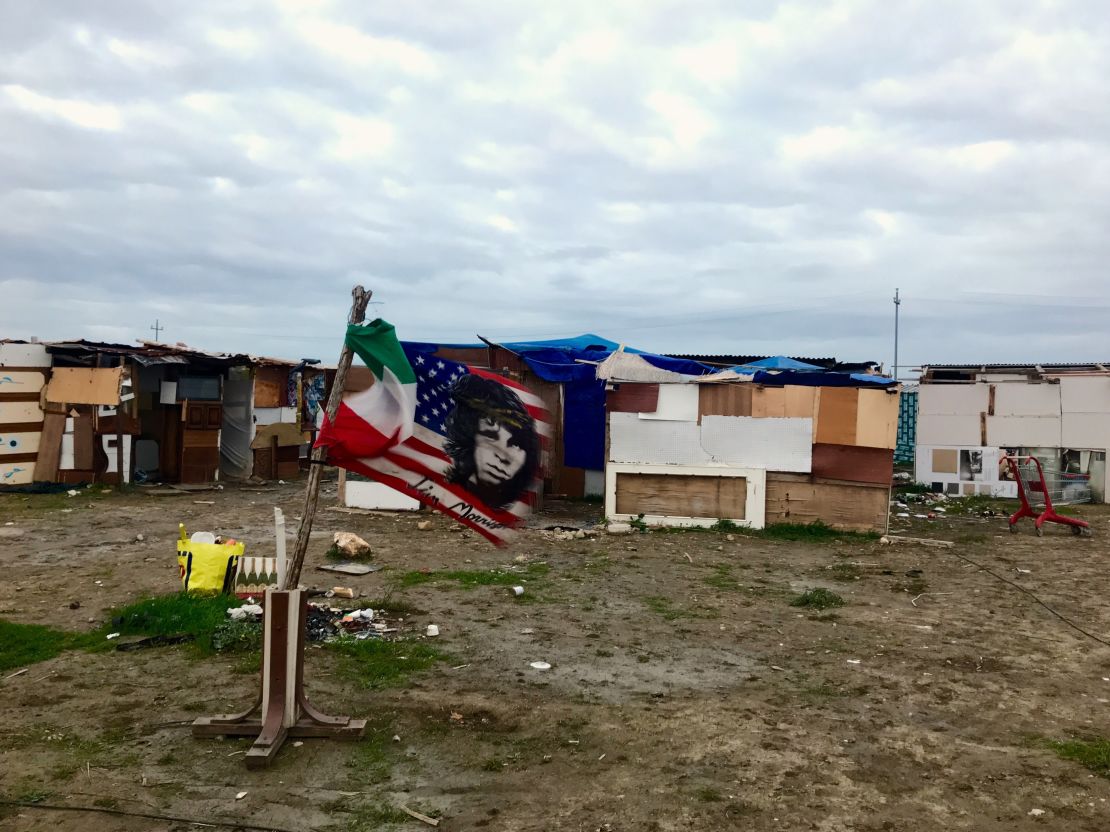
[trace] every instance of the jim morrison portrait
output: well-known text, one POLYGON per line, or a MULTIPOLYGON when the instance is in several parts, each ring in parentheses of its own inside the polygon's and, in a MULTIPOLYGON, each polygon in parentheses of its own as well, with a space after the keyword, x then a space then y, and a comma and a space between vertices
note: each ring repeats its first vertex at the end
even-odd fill
POLYGON ((534 480, 539 464, 540 446, 533 419, 518 396, 509 387, 476 375, 464 375, 456 381, 452 389, 455 406, 446 423, 445 452, 451 457, 452 465, 446 476, 448 482, 461 485, 492 509, 504 509, 518 499, 534 480))

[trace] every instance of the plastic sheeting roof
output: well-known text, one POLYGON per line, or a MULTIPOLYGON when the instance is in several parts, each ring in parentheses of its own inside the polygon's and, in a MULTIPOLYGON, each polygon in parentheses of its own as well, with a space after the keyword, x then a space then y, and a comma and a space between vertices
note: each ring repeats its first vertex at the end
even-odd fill
POLYGON ((730 368, 737 372, 742 372, 754 370, 784 370, 807 371, 818 371, 826 368, 780 355, 754 361, 730 368))

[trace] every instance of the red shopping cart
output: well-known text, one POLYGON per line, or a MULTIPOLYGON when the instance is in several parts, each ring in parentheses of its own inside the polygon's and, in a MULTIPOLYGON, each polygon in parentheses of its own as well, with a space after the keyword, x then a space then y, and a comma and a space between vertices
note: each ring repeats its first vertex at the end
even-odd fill
POLYGON ((1074 535, 1089 534, 1089 525, 1086 521, 1058 514, 1054 506, 1091 502, 1089 475, 1067 472, 1043 464, 1038 458, 1031 456, 1006 456, 1006 460, 1018 485, 1021 508, 1008 519, 1011 533, 1018 533, 1017 521, 1024 517, 1034 517, 1036 535, 1043 536, 1043 523, 1050 522, 1069 526, 1074 535))

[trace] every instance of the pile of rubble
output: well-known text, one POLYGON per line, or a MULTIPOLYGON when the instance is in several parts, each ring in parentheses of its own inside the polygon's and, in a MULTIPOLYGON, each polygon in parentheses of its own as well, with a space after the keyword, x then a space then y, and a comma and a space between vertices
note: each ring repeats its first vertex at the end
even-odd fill
MULTIPOLYGON (((386 618, 384 611, 378 611, 368 608, 347 609, 334 607, 324 604, 308 603, 305 627, 307 641, 320 643, 331 641, 342 636, 349 636, 360 640, 370 638, 398 638, 404 627, 404 616, 393 619, 386 618)), ((263 619, 263 607, 248 598, 246 604, 226 610, 229 621, 256 624, 260 629, 263 619)))

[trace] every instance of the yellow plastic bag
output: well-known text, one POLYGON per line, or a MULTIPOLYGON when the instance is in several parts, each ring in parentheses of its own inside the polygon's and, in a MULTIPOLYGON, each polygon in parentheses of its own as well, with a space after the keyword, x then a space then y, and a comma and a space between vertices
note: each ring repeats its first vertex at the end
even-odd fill
POLYGON ((244 553, 245 545, 241 542, 219 544, 194 542, 187 539, 184 524, 179 524, 180 535, 177 544, 179 570, 183 588, 186 592, 211 592, 229 594, 233 591, 239 557, 244 553))

